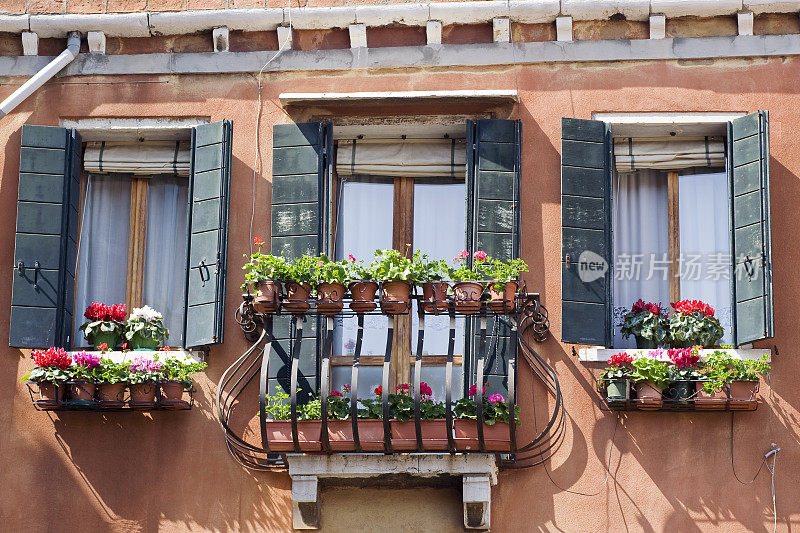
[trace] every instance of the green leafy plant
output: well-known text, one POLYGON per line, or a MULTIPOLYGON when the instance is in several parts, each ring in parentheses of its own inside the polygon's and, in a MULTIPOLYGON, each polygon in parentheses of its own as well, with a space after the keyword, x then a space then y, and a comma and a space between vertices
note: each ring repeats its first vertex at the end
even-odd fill
POLYGON ((319 258, 315 256, 304 255, 299 257, 287 268, 286 281, 291 281, 302 284, 303 283, 312 283, 314 280, 314 274, 319 258))
POLYGON ((72 359, 64 349, 53 347, 46 350, 33 350, 31 356, 36 366, 22 377, 22 381, 46 382, 59 384, 72 379, 72 359))
POLYGON ((297 417, 298 421, 321 420, 322 416, 321 411, 321 401, 319 398, 315 398, 298 407, 298 413, 297 417))
POLYGON ((371 281, 375 279, 374 274, 370 266, 364 264, 363 260, 357 258, 349 253, 346 263, 347 278, 352 281, 371 281))
POLYGON ((324 254, 320 254, 312 270, 312 283, 316 284, 323 283, 338 283, 346 286, 348 280, 348 264, 345 260, 339 261, 333 261, 324 254))
POLYGON ((759 376, 769 372, 770 365, 768 356, 764 355, 762 358, 755 360, 747 360, 731 359, 729 364, 731 372, 730 377, 730 381, 759 381, 759 376))
POLYGON ((188 386, 192 383, 191 375, 199 372, 203 370, 207 367, 207 363, 180 359, 176 357, 167 357, 162 362, 161 371, 163 375, 163 379, 167 380, 176 381, 188 386))
POLYGON ((630 378, 634 381, 648 381, 653 383, 660 388, 666 387, 669 381, 669 376, 667 364, 654 358, 647 356, 636 358, 633 362, 634 371, 630 378))
POLYGON ((484 279, 483 264, 488 258, 487 254, 482 251, 474 252, 472 264, 470 266, 470 253, 463 249, 452 261, 455 263, 455 266, 448 267, 447 272, 451 280, 455 282, 470 281, 480 281, 484 279))
POLYGON ((124 337, 129 341, 142 340, 152 340, 158 345, 169 337, 169 331, 163 326, 163 316, 158 312, 146 304, 141 308, 134 309, 127 321, 124 337))
POLYGON ((663 345, 667 343, 669 339, 670 327, 669 320, 666 315, 666 311, 661 308, 660 304, 646 303, 640 299, 634 303, 631 309, 624 317, 624 321, 621 328, 622 337, 628 339, 631 335, 653 341, 658 345, 663 345))
POLYGON ((505 289, 505 283, 518 280, 521 272, 528 272, 528 266, 521 258, 512 259, 508 261, 504 261, 487 256, 486 260, 479 265, 479 269, 483 272, 488 279, 495 282, 495 289, 500 291, 505 289))
POLYGON ((270 280, 275 281, 282 282, 287 279, 289 272, 289 266, 283 256, 277 256, 269 254, 263 254, 261 251, 261 246, 264 242, 257 242, 261 240, 256 241, 258 248, 256 252, 250 255, 250 260, 241 268, 246 271, 245 278, 245 283, 241 286, 242 290, 254 290, 257 285, 270 280))
MULTIPOLYGON (((334 420, 345 420, 350 419, 350 400, 346 395, 338 391, 331 391, 327 398, 328 406, 328 418, 334 420)), ((349 393, 349 386, 344 386, 344 393, 349 393)))
POLYGON ((412 263, 412 280, 416 283, 420 283, 440 281, 444 280, 448 274, 448 266, 445 260, 435 260, 418 250, 414 253, 412 263))
POLYGON ((719 321, 714 315, 714 309, 703 302, 695 300, 684 300, 671 304, 676 312, 671 318, 669 324, 670 336, 674 342, 680 345, 700 345, 708 348, 713 346, 724 335, 724 331, 719 321))
POLYGON ((275 388, 275 393, 265 396, 266 405, 265 410, 269 419, 276 420, 288 420, 291 415, 291 409, 290 405, 287 401, 290 396, 284 391, 282 387, 278 385, 275 388))
MULTIPOLYGON (((493 425, 498 422, 508 423, 510 420, 510 409, 504 397, 500 394, 496 394, 482 397, 482 414, 485 425, 493 425)), ((454 414, 455 418, 477 420, 477 403, 473 396, 468 397, 457 400, 454 406, 454 414)), ((514 411, 514 419, 517 424, 519 421, 519 406, 515 404, 514 411)))
POLYGON ((706 393, 712 394, 716 391, 720 390, 731 381, 732 372, 731 367, 732 358, 725 351, 715 350, 713 353, 705 357, 705 361, 702 370, 701 374, 698 379, 703 382, 703 388, 706 393))
POLYGON ((101 358, 99 369, 97 373, 98 381, 109 384, 122 383, 127 381, 129 376, 129 363, 125 362, 115 362, 110 359, 105 358, 101 358))
POLYGON ((376 250, 375 254, 375 258, 370 265, 370 269, 373 274, 375 279, 381 281, 412 281, 413 265, 412 260, 404 256, 400 251, 392 249, 386 249, 384 250, 376 250))

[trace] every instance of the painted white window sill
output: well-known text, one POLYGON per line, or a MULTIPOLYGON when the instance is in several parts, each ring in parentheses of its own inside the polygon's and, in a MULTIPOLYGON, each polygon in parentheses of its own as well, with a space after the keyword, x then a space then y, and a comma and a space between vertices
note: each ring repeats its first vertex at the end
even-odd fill
POLYGON ((497 468, 493 454, 443 454, 420 453, 416 454, 381 455, 377 454, 344 454, 322 455, 287 454, 288 469, 292 480, 293 522, 294 529, 319 529, 320 523, 319 481, 327 479, 350 480, 370 478, 387 475, 408 475, 423 478, 431 478, 443 476, 461 477, 465 528, 486 530, 490 528, 491 486, 497 483, 497 468))
MULTIPOLYGON (((610 349, 599 347, 592 347, 588 348, 581 348, 578 353, 580 362, 606 362, 615 354, 622 352, 635 356, 649 353, 654 350, 640 349, 610 349)), ((723 351, 735 359, 746 360, 760 359, 763 355, 767 355, 770 361, 772 350, 770 349, 738 348, 736 349, 704 349, 700 350, 701 361, 706 356, 716 351, 723 351)))

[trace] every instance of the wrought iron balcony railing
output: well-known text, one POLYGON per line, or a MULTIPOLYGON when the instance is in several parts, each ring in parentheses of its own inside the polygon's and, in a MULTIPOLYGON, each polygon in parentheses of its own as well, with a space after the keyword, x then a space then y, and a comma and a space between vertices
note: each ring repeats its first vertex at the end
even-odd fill
MULTIPOLYGON (((344 429, 341 421, 329 420, 328 396, 330 392, 331 362, 334 340, 334 316, 322 312, 311 299, 306 313, 290 315, 289 366, 289 420, 282 423, 290 428, 291 438, 289 443, 274 440, 275 432, 270 429, 277 422, 268 418, 267 407, 270 355, 280 341, 274 336, 275 314, 260 314, 253 311, 252 296, 246 295, 237 312, 237 321, 252 344, 221 376, 216 397, 216 413, 224 430, 229 451, 246 467, 257 469, 283 468, 286 463, 284 454, 317 451, 330 454, 344 451, 387 454, 405 452, 496 453, 500 466, 519 468, 540 464, 554 453, 563 440, 565 421, 562 396, 556 373, 533 349, 526 338, 541 342, 548 337, 547 311, 539 302, 538 294, 520 292, 515 296, 512 310, 502 313, 493 312, 484 300, 475 313, 460 313, 452 298, 427 307, 434 313, 426 313, 423 305, 416 305, 419 319, 412 359, 414 369, 411 396, 414 400, 413 439, 399 439, 389 405, 389 388, 396 315, 389 315, 381 377, 381 417, 379 421, 360 418, 358 396, 359 367, 365 332, 364 323, 365 315, 380 314, 379 310, 357 314, 346 307, 335 315, 355 317, 358 327, 351 367, 349 389, 350 416, 344 429), (456 333, 456 319, 460 316, 475 317, 477 340, 475 348, 474 383, 483 384, 486 378, 487 350, 487 326, 490 321, 501 322, 509 328, 511 352, 505 365, 507 388, 506 402, 511 414, 518 403, 518 364, 528 371, 554 400, 547 424, 540 432, 535 427, 535 404, 530 411, 522 409, 522 422, 532 424, 537 433, 529 442, 519 443, 519 432, 513 416, 509 416, 508 424, 495 424, 495 428, 484 424, 482 387, 478 386, 475 393, 476 420, 470 422, 476 430, 474 437, 458 434, 461 421, 454 417, 453 368, 456 333), (424 356, 426 316, 440 314, 449 317, 449 331, 445 370, 445 404, 444 433, 437 443, 426 432, 421 415, 421 369, 424 356), (319 364, 320 379, 317 391, 321 405, 321 418, 312 425, 299 420, 298 388, 304 317, 320 317, 323 324, 322 346, 319 364), (232 414, 237 406, 246 405, 247 391, 255 385, 258 393, 258 435, 245 439, 245 428, 233 428, 232 414), (380 427, 380 442, 375 446, 374 431, 376 422, 380 427), (307 447, 310 430, 315 446, 307 447), (342 428, 348 437, 343 442, 340 435, 342 428), (498 438, 498 426, 507 434, 498 438)), ((422 298, 413 295, 418 304, 422 298)))

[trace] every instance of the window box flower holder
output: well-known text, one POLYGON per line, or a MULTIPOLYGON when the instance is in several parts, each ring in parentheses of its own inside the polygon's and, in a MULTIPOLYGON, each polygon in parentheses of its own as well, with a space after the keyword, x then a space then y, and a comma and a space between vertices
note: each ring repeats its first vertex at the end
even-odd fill
MULTIPOLYGON (((354 435, 352 420, 329 420, 327 423, 330 446, 332 451, 339 452, 352 452, 357 451, 354 435)), ((369 452, 380 452, 384 450, 384 433, 382 421, 373 419, 359 419, 357 422, 357 428, 359 440, 359 444, 362 451, 369 452)))
MULTIPOLYGON (((267 442, 270 450, 280 452, 296 451, 293 437, 292 424, 291 420, 266 420, 267 442)), ((297 420, 297 440, 300 451, 307 452, 320 452, 322 448, 320 435, 321 435, 321 420, 297 420)))
MULTIPOLYGON (((422 438, 423 449, 426 451, 446 451, 448 447, 446 424, 445 419, 439 419, 435 420, 420 420, 420 430, 422 438)), ((392 449, 399 451, 413 451, 418 449, 417 440, 417 434, 415 421, 405 421, 391 420, 392 440, 392 449)))
POLYGON ((731 382, 729 386, 730 396, 730 408, 736 410, 753 410, 755 407, 757 394, 759 387, 759 381, 743 380, 737 380, 731 382))
POLYGON ((695 389, 694 405, 697 410, 724 410, 728 402, 727 386, 724 385, 720 388, 709 391, 705 390, 706 382, 702 381, 694 381, 695 389))
MULTIPOLYGON (((476 451, 480 450, 480 442, 478 434, 478 426, 476 420, 464 419, 456 419, 454 422, 454 438, 457 450, 462 451, 476 451)), ((483 423, 483 434, 485 450, 501 452, 506 451, 510 451, 510 431, 508 423, 500 422, 496 422, 491 425, 483 423)))

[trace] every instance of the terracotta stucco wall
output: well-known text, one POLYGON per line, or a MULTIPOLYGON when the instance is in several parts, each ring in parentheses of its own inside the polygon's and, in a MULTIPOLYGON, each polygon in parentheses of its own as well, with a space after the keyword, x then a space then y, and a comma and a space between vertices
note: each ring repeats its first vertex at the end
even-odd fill
MULTIPOLYGON (((772 524, 769 478, 763 473, 752 486, 739 485, 730 468, 730 414, 631 413, 622 417, 617 428, 608 485, 603 491, 606 459, 616 416, 597 410, 592 369, 573 358, 569 346, 560 345, 560 117, 590 118, 592 112, 695 111, 770 111, 776 337, 760 346, 779 346, 770 383, 762 385, 759 411, 735 415, 735 461, 740 478, 750 478, 772 441, 782 447, 775 479, 780 530, 800 525, 798 421, 800 414, 800 369, 794 352, 800 341, 793 307, 800 298, 800 279, 795 275, 800 225, 796 223, 797 200, 800 196, 800 153, 794 132, 800 120, 800 58, 776 59, 541 66, 496 69, 269 76, 265 83, 261 136, 265 170, 257 179, 255 235, 269 235, 271 124, 291 121, 276 100, 280 91, 371 91, 458 88, 518 88, 522 102, 503 114, 523 120, 522 255, 532 269, 526 277, 529 288, 540 291, 550 311, 552 336, 539 350, 558 372, 569 417, 566 442, 548 468, 560 486, 600 495, 588 497, 562 492, 549 481, 543 469, 503 472, 493 492, 493 531, 563 530, 648 531, 766 531, 772 524)), ((0 340, 7 338, 9 314, 20 131, 22 123, 56 125, 60 117, 206 116, 213 120, 232 119, 234 126, 226 343, 210 351, 208 370, 199 378, 196 408, 186 413, 46 413, 34 412, 20 377, 32 366, 26 352, 0 347, 0 464, 4 488, 0 509, 3 529, 17 531, 101 530, 166 531, 288 530, 291 523, 290 483, 287 474, 247 472, 229 456, 210 404, 217 379, 246 345, 231 316, 239 300, 241 254, 247 250, 254 159, 257 84, 251 75, 133 78, 161 83, 138 83, 126 78, 79 80, 110 83, 76 84, 74 79, 54 80, 0 122, 0 257, 0 340)), ((323 493, 323 523, 328 530, 362 529, 370 517, 403 519, 372 530, 459 530, 458 490, 413 489, 404 491, 356 490, 323 493)), ((531 377, 521 375, 524 432, 531 435, 531 377)), ((17 85, 0 85, 1 99, 17 85)), ((459 106, 437 111, 464 114, 459 106)))

